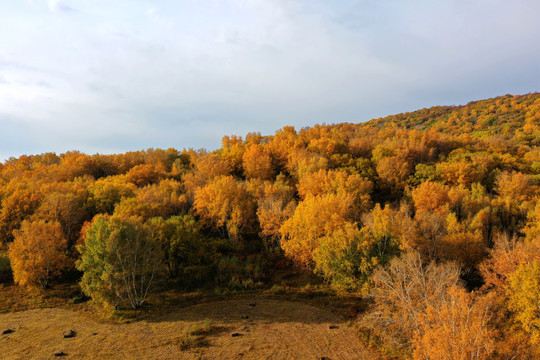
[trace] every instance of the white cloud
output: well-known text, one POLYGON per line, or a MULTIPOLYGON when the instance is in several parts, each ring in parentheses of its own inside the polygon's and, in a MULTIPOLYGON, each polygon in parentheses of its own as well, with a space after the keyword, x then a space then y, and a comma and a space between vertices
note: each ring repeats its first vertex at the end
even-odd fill
POLYGON ((149 3, 137 0, 97 0, 76 2, 78 16, 58 16, 58 11, 67 11, 74 2, 52 0, 39 6, 10 1, 0 16, 0 124, 9 120, 11 132, 22 138, 8 146, 0 134, 0 153, 79 148, 84 151, 120 151, 151 146, 173 146, 216 147, 224 134, 257 131, 268 133, 286 124, 302 126, 320 122, 363 121, 373 117, 439 104, 451 104, 508 93, 538 91, 540 48, 535 46, 540 29, 534 15, 540 12, 540 3, 533 0, 516 0, 510 3, 500 0, 475 0, 459 7, 449 0, 435 2, 423 0, 409 2, 389 1, 251 0, 164 1, 149 3))
POLYGON ((47 4, 50 10, 54 12, 60 11, 65 12, 70 12, 75 11, 75 9, 69 6, 62 0, 47 0, 47 4))

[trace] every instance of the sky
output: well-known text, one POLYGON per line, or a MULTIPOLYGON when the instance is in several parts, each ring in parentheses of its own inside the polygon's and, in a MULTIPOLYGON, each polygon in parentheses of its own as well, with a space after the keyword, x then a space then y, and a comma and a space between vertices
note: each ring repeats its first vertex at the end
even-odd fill
POLYGON ((289 124, 299 128, 321 123, 360 122, 388 115, 438 105, 457 105, 506 94, 522 94, 540 91, 540 0, 158 0, 152 1, 130 0, 1 0, 0 5, 0 161, 18 155, 77 150, 88 153, 114 153, 151 148, 219 148, 224 135, 241 135, 256 131, 268 135, 289 124))

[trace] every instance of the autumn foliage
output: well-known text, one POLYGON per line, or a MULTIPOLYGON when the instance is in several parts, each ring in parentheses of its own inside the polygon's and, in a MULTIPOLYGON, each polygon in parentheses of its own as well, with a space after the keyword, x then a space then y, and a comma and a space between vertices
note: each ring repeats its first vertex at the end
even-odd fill
POLYGON ((39 286, 46 288, 51 280, 60 275, 62 271, 73 266, 71 261, 66 254, 67 246, 67 241, 64 236, 62 231, 61 226, 58 222, 46 222, 42 220, 33 222, 24 221, 20 229, 15 231, 15 238, 9 247, 9 254, 15 282, 23 286, 39 286))
POLYGON ((139 308, 158 286, 181 289, 200 286, 217 286, 235 290, 262 287, 272 271, 287 264, 312 273, 339 291, 359 292, 373 300, 373 308, 365 317, 370 336, 392 353, 422 359, 477 359, 532 358, 539 346, 538 279, 540 256, 540 93, 517 96, 508 95, 458 106, 435 107, 355 124, 316 125, 298 130, 289 125, 268 136, 250 132, 245 138, 234 135, 223 137, 221 148, 213 151, 186 149, 151 149, 112 155, 89 155, 74 151, 61 154, 25 155, 0 163, 0 252, 8 251, 16 284, 50 286, 77 262, 83 291, 98 302, 139 308), (133 286, 133 278, 142 286, 133 286))

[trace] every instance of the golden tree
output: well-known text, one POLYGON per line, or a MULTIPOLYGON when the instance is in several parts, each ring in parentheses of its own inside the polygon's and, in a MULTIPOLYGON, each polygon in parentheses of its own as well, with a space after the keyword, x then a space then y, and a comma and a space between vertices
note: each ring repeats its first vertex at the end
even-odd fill
POLYGON ((216 178, 205 186, 197 189, 195 196, 194 208, 201 219, 207 226, 216 230, 225 238, 225 234, 230 239, 238 240, 243 232, 249 231, 253 228, 255 219, 255 205, 244 184, 237 181, 231 176, 223 176, 216 178))
POLYGON ((540 261, 535 261, 531 263, 521 265, 515 272, 510 275, 507 293, 509 297, 509 309, 513 311, 517 320, 521 323, 523 328, 531 335, 531 342, 540 346, 540 261))
POLYGON ((281 234, 280 230, 283 223, 291 217, 297 205, 294 198, 295 188, 286 181, 281 174, 274 183, 267 182, 264 186, 262 195, 258 200, 257 215, 261 229, 260 235, 265 239, 265 244, 269 249, 280 245, 281 234))
POLYGON ((308 266, 312 265, 314 252, 318 250, 322 238, 330 234, 338 228, 343 228, 347 222, 351 220, 352 199, 350 196, 344 197, 333 194, 327 194, 318 196, 309 196, 297 206, 293 216, 286 221, 281 228, 281 232, 282 236, 281 245, 286 255, 298 263, 308 266))
POLYGON ((413 340, 414 352, 414 359, 421 360, 477 360, 492 359, 494 348, 493 331, 489 329, 488 325, 491 315, 490 309, 486 301, 463 289, 455 286, 449 289, 447 297, 444 302, 435 302, 429 304, 424 314, 419 315, 419 325, 413 340))
POLYGON ((256 144, 253 144, 248 146, 243 156, 243 165, 245 176, 248 178, 259 178, 265 180, 272 179, 274 172, 271 155, 260 145, 256 144))
POLYGON ((41 220, 32 222, 24 221, 20 229, 15 232, 15 237, 14 241, 9 248, 9 256, 13 272, 15 282, 20 285, 27 286, 39 285, 43 288, 47 287, 51 279, 60 275, 62 271, 69 268, 73 265, 71 260, 66 256, 67 245, 67 241, 64 237, 60 223, 56 222, 48 222, 41 220))

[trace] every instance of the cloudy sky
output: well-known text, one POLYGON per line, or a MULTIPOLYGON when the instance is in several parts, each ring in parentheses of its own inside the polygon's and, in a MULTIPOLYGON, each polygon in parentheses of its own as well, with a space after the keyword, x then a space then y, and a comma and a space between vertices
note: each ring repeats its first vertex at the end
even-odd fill
POLYGON ((454 105, 505 94, 521 94, 540 91, 540 0, 147 0, 21 0, 0 2, 0 161, 12 156, 53 151, 59 153, 74 149, 90 153, 112 153, 156 147, 217 148, 224 134, 244 135, 252 130, 271 135, 285 124, 299 128, 319 123, 360 122, 386 115, 437 105, 454 105))

